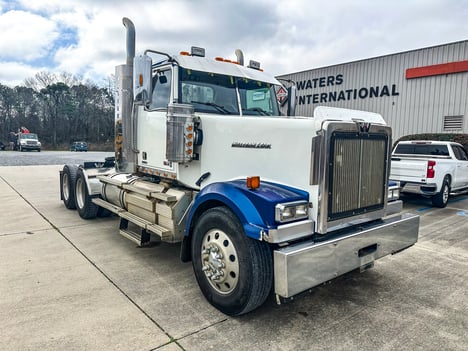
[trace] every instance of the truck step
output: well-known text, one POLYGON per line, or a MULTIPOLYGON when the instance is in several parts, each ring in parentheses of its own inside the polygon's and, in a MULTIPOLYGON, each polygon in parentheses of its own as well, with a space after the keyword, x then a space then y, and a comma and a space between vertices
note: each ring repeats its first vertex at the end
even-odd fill
POLYGON ((463 189, 458 189, 454 191, 452 191, 451 190, 450 195, 461 195, 459 194, 467 193, 468 192, 468 188, 461 188, 463 189))
POLYGON ((93 198, 92 201, 95 204, 101 207, 106 209, 115 214, 119 214, 119 212, 126 211, 121 208, 110 203, 100 198, 93 198))
POLYGON ((142 228, 147 229, 145 228, 149 225, 152 225, 152 223, 148 221, 129 212, 125 211, 126 212, 121 212, 120 211, 119 216, 137 225, 142 228))
POLYGON ((118 213, 120 217, 125 219, 134 224, 161 237, 162 241, 163 240, 170 238, 173 234, 171 230, 161 226, 157 224, 152 223, 133 214, 126 211, 123 211, 118 213))
POLYGON ((172 236, 172 231, 159 225, 155 224, 149 224, 146 229, 151 232, 160 236, 163 240, 172 236))
POLYGON ((136 232, 126 229, 121 229, 120 228, 119 233, 126 238, 135 243, 140 247, 144 246, 150 242, 150 239, 148 234, 140 234, 136 232))

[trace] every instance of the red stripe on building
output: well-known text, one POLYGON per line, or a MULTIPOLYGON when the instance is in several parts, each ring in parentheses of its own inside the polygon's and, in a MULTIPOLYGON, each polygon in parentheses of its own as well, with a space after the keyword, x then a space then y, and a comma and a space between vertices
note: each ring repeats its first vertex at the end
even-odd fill
POLYGON ((453 62, 428 66, 412 68, 408 68, 406 71, 406 79, 418 78, 423 77, 441 75, 456 73, 463 72, 468 72, 468 60, 464 60, 466 61, 453 62))

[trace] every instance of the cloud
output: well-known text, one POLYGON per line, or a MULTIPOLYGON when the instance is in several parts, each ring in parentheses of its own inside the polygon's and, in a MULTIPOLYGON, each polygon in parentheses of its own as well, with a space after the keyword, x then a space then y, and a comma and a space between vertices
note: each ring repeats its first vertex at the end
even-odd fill
POLYGON ((99 82, 114 72, 114 66, 125 62, 125 30, 122 24, 122 17, 129 17, 136 24, 136 54, 149 48, 174 54, 193 46, 206 47, 207 57, 219 56, 235 59, 234 50, 240 47, 244 52, 247 63, 250 58, 259 61, 267 72, 278 75, 383 55, 465 39, 468 32, 468 8, 463 0, 395 0, 391 2, 377 2, 373 0, 359 0, 338 3, 322 0, 281 0, 274 2, 267 0, 248 1, 184 0, 139 0, 127 1, 105 0, 26 0, 8 1, 0 0, 0 28, 2 35, 0 42, 0 61, 17 61, 30 66, 47 67, 53 71, 64 71, 99 82))
POLYGON ((15 62, 0 62, 0 83, 3 84, 7 83, 11 87, 23 85, 24 79, 29 77, 33 77, 38 71, 43 71, 47 69, 43 67, 41 68, 34 66, 34 67, 26 64, 15 62))
POLYGON ((43 17, 23 11, 12 10, 0 15, 0 32, 2 35, 0 42, 0 60, 16 59, 20 60, 31 61, 47 55, 48 51, 51 47, 53 43, 59 36, 55 23, 43 17))

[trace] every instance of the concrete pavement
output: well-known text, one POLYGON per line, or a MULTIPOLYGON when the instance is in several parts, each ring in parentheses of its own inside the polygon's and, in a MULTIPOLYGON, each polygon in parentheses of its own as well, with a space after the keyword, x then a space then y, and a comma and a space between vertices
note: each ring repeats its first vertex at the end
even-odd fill
POLYGON ((85 221, 74 211, 66 210, 59 198, 59 166, 28 166, 24 167, 0 167, 0 342, 0 349, 7 350, 219 350, 465 350, 468 340, 468 195, 453 198, 446 209, 431 208, 426 200, 412 199, 405 203, 405 210, 421 215, 420 240, 415 246, 397 255, 379 260, 373 269, 362 274, 353 272, 330 283, 316 288, 312 293, 293 302, 278 306, 271 297, 260 309, 239 318, 226 317, 206 302, 198 288, 190 265, 179 262, 179 246, 164 244, 149 248, 139 248, 118 234, 118 220, 114 217, 85 221))

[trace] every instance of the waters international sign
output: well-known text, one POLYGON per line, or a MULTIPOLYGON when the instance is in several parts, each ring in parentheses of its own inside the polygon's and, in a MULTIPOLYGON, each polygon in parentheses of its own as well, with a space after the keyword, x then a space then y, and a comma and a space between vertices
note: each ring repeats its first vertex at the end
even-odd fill
POLYGON ((344 84, 344 78, 343 74, 337 74, 339 75, 322 77, 299 81, 296 82, 298 93, 298 101, 299 105, 323 103, 361 99, 374 98, 379 98, 399 95, 396 84, 388 84, 365 87, 342 89, 338 89, 344 84), (321 92, 314 92, 313 89, 321 89, 321 92), (327 88, 328 91, 324 91, 320 88, 327 88))

